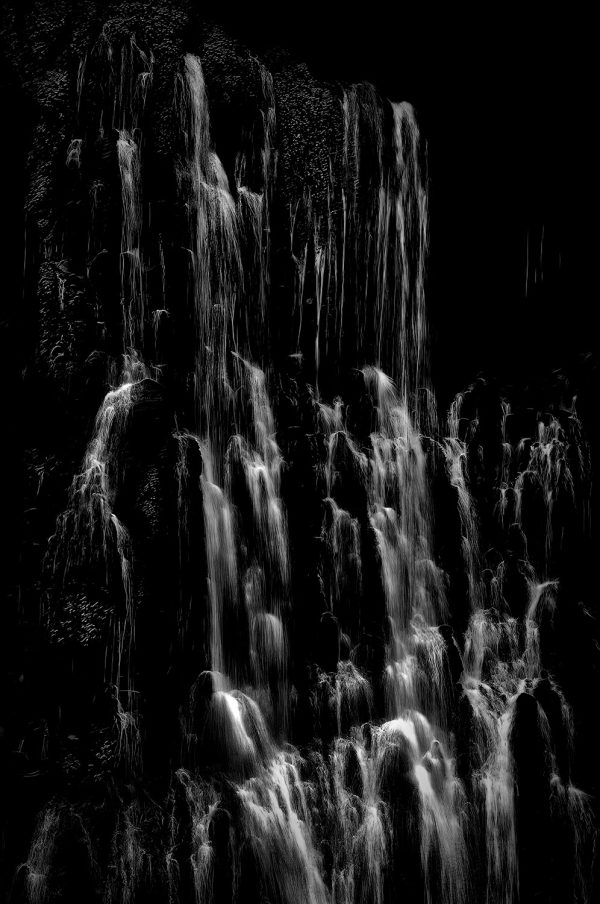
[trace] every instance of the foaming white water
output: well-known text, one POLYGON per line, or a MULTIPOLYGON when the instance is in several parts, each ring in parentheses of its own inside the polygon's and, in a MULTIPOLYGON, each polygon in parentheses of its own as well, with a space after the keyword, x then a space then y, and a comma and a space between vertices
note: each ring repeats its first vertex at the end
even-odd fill
POLYGON ((241 804, 243 827, 251 852, 257 863, 259 879, 265 898, 292 904, 306 901, 310 904, 325 904, 329 899, 321 874, 321 865, 311 837, 311 820, 297 760, 293 754, 281 752, 277 754, 262 773, 236 789, 241 804))
POLYGON ((454 762, 444 749, 443 744, 436 738, 428 721, 422 714, 415 711, 407 711, 405 716, 384 724, 374 740, 374 755, 378 771, 387 766, 390 750, 399 746, 412 768, 413 781, 418 793, 419 810, 418 817, 421 863, 423 872, 425 899, 430 904, 436 901, 458 904, 467 900, 469 885, 467 850, 464 832, 466 816, 466 799, 463 788, 454 771, 454 762))
POLYGON ((421 857, 425 877, 426 899, 429 904, 442 900, 451 904, 460 904, 466 900, 468 891, 467 862, 467 852, 463 831, 462 821, 465 799, 461 783, 451 773, 443 750, 437 741, 433 741, 431 749, 424 757, 422 763, 415 766, 415 773, 421 797, 423 815, 422 822, 421 857), (440 866, 439 887, 430 882, 430 873, 436 869, 434 864, 438 857, 440 866))

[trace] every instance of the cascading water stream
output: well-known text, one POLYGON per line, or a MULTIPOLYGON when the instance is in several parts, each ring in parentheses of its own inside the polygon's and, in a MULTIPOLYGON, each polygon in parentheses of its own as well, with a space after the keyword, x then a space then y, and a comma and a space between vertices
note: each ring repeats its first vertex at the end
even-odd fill
POLYGON ((118 133, 117 150, 122 189, 123 219, 123 231, 121 257, 123 287, 128 290, 124 299, 125 339, 127 345, 132 348, 140 347, 143 336, 143 327, 145 314, 144 305, 143 274, 140 257, 141 239, 141 226, 140 171, 139 148, 128 132, 124 130, 118 133))
POLYGON ((221 475, 226 443, 224 407, 227 403, 228 369, 228 353, 235 349, 235 339, 231 333, 241 281, 241 265, 238 224, 235 203, 230 192, 228 179, 218 156, 211 146, 210 122, 204 77, 200 60, 192 55, 187 55, 180 87, 180 118, 186 142, 187 159, 182 164, 180 179, 188 198, 192 244, 191 250, 193 279, 192 288, 195 310, 196 348, 196 365, 195 384, 199 426, 208 438, 215 463, 217 480, 221 475))

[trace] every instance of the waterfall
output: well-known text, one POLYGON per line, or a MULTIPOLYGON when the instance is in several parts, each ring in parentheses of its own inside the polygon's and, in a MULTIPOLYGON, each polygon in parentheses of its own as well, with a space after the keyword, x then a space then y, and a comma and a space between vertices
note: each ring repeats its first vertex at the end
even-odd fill
POLYGON ((189 197, 192 267, 193 276, 192 289, 195 311, 196 347, 197 351, 195 380, 199 422, 213 447, 219 476, 226 440, 223 435, 225 414, 223 409, 227 396, 228 353, 235 349, 235 337, 230 334, 241 281, 241 266, 238 217, 235 204, 229 189, 229 181, 219 158, 211 146, 209 109, 202 67, 199 58, 187 54, 180 89, 181 120, 186 142, 187 159, 183 162, 180 178, 189 197))
POLYGON ((123 228, 121 257, 122 265, 122 278, 124 297, 125 341, 130 348, 139 347, 143 339, 143 329, 145 313, 144 306, 143 273, 140 257, 141 237, 141 214, 140 183, 141 179, 139 155, 139 146, 124 129, 119 134, 117 149, 122 188, 123 228))
MULTIPOLYGON (((429 235, 427 148, 411 103, 386 101, 372 85, 325 84, 286 60, 267 64, 212 33, 173 46, 162 71, 148 45, 119 20, 82 58, 74 83, 73 120, 81 137, 65 136, 61 159, 86 209, 88 234, 80 240, 95 331, 107 334, 102 357, 89 354, 84 411, 92 438, 69 451, 83 459, 48 543, 39 588, 61 698, 49 715, 60 793, 46 794, 15 878, 16 900, 45 904, 60 898, 112 902, 339 904, 526 904, 559 858, 564 866, 560 893, 581 904, 590 901, 596 806, 579 780, 574 714, 559 647, 566 620, 589 616, 576 597, 579 586, 563 560, 590 536, 591 457, 575 398, 535 405, 479 379, 452 400, 447 418, 438 420, 431 374, 426 296, 429 235), (327 141, 321 144, 304 133, 320 115, 327 141), (68 878, 64 860, 70 843, 82 854, 68 878), (302 173, 293 154, 308 141, 302 173), (98 409, 94 423, 86 408, 93 395, 98 409)), ((71 283, 57 266, 48 321, 69 312, 71 283)))

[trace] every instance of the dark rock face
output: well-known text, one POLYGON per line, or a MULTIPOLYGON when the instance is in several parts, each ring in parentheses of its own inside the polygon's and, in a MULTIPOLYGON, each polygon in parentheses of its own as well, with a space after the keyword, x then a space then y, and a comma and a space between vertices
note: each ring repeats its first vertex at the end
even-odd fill
MULTIPOLYGON (((23 431, 9 430, 7 442, 24 453, 14 472, 17 516, 3 634, 8 638, 0 728, 5 868, 0 883, 18 901, 340 901, 474 902, 501 883, 490 864, 494 842, 515 845, 497 861, 506 875, 514 852, 517 881, 509 903, 593 901, 590 873, 597 819, 597 774, 589 711, 598 683, 598 637, 589 515, 594 480, 593 359, 585 358, 537 382, 531 375, 519 386, 481 377, 464 393, 455 434, 435 415, 389 437, 365 367, 375 361, 374 281, 391 266, 396 214, 377 204, 395 186, 392 164, 402 120, 366 85, 351 94, 358 112, 350 130, 349 86, 325 79, 281 49, 252 51, 188 2, 97 2, 8 4, 2 33, 6 66, 23 106, 25 161, 22 191, 26 273, 8 313, 23 337, 16 398, 27 414, 23 431), (202 220, 219 224, 208 282, 229 286, 219 267, 228 254, 226 204, 195 208, 190 185, 240 209, 234 299, 197 295, 202 220), (185 127, 184 54, 200 58, 210 116, 206 173, 185 127), (221 372, 213 411, 197 413, 221 336, 230 359, 221 372), (227 433, 221 462, 201 429, 209 420, 227 433), (401 588, 417 588, 408 617, 393 616, 401 588), (239 354, 267 375, 268 397, 237 360, 239 354), (126 327, 138 302, 143 308, 134 351, 126 327), (383 436, 392 455, 382 467, 373 450, 373 434, 383 436), (202 312, 209 310, 214 343, 201 346, 202 312), (342 291, 344 254, 360 256, 342 291), (446 610, 424 618, 436 593, 446 610), (421 473, 428 486, 414 503, 421 473), (493 836, 494 819, 510 828, 493 836), (386 735, 389 718, 403 723, 386 735)), ((421 394, 452 398, 456 376, 476 369, 462 362, 421 394)), ((445 316, 433 313, 432 332, 438 348, 445 316)), ((407 404, 422 413, 419 385, 407 404)))

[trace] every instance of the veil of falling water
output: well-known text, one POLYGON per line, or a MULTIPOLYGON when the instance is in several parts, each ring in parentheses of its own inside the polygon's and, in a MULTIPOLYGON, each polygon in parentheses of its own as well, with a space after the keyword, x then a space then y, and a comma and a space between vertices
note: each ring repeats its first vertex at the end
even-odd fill
MULTIPOLYGON (((495 516, 522 552, 515 567, 527 598, 521 614, 508 607, 511 562, 500 554, 489 568, 469 472, 479 415, 464 416, 472 390, 454 399, 446 427, 438 428, 429 372, 425 293, 428 228, 426 152, 411 104, 385 102, 369 84, 340 91, 341 129, 337 164, 330 163, 325 199, 305 193, 289 206, 289 252, 293 286, 289 356, 304 368, 312 445, 323 450, 313 467, 318 513, 314 519, 323 610, 319 627, 334 633, 338 657, 313 666, 310 689, 303 700, 294 684, 294 631, 310 606, 295 593, 292 521, 276 395, 281 384, 274 363, 272 219, 277 191, 277 88, 272 74, 250 57, 257 107, 252 146, 240 149, 230 174, 219 157, 211 122, 210 93, 199 56, 186 54, 175 79, 174 100, 182 148, 175 166, 178 198, 187 214, 188 306, 194 356, 189 363, 190 397, 182 407, 173 439, 179 573, 178 649, 184 649, 193 623, 207 628, 193 646, 196 675, 179 700, 180 753, 163 802, 145 794, 120 798, 109 853, 95 852, 87 817, 76 815, 101 901, 145 901, 151 888, 159 900, 378 903, 400 899, 419 904, 518 904, 521 892, 517 795, 522 711, 530 708, 548 771, 548 813, 569 825, 573 839, 573 901, 587 901, 584 859, 593 833, 589 801, 574 785, 554 732, 561 731, 571 752, 573 719, 563 693, 542 666, 542 633, 559 604, 555 545, 556 510, 588 488, 589 461, 574 403, 564 424, 556 414, 541 415, 534 436, 510 442, 510 404, 503 399, 495 516), (465 631, 453 622, 446 575, 436 548, 433 478, 444 479, 456 516, 466 612, 465 631), (529 507, 542 501, 545 525, 540 557, 528 557, 529 507), (311 711, 313 737, 303 738, 294 725, 302 704, 311 711), (340 394, 330 401, 321 396, 322 373, 336 373, 340 394), (198 559, 194 586, 183 588, 184 563, 198 559), (109 856, 108 880, 98 880, 100 859, 109 856), (469 728, 457 731, 457 710, 469 728), (193 606, 206 617, 194 622, 193 606)), ((111 594, 114 612, 105 653, 105 681, 113 690, 118 755, 128 780, 143 775, 143 738, 136 699, 136 627, 139 597, 132 531, 118 516, 123 461, 132 412, 161 371, 145 359, 149 324, 158 333, 166 308, 149 307, 146 282, 143 134, 146 94, 152 90, 153 57, 132 38, 117 49, 103 36, 95 53, 105 54, 114 103, 102 112, 101 134, 115 129, 122 218, 120 257, 124 366, 100 406, 92 439, 46 557, 54 580, 65 593, 90 568, 111 594)), ((56 852, 75 810, 53 799, 39 819, 29 857, 21 868, 27 901, 53 900, 56 852)), ((67 163, 79 166, 86 140, 71 140, 67 163)), ((78 73, 78 114, 85 98, 85 65, 78 73)))

